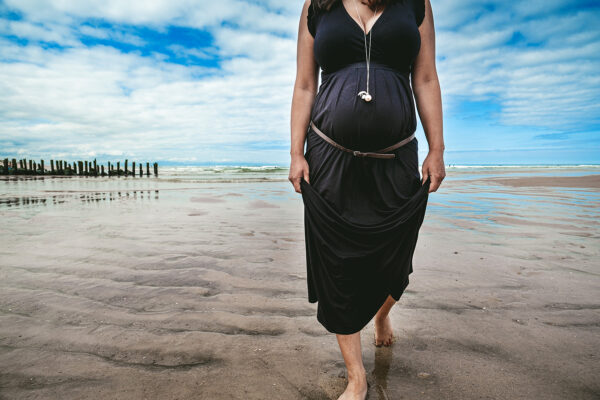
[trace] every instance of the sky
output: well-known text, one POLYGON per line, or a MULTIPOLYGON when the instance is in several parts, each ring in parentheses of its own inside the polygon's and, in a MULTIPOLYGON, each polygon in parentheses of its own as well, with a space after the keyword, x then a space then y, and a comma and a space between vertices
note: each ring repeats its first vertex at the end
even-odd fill
MULTIPOLYGON (((162 164, 238 164, 289 165, 291 102, 296 71, 296 44, 303 0, 0 0, 0 158, 9 158, 117 161, 158 162, 162 164)), ((509 2, 500 0, 431 0, 436 32, 436 63, 442 92, 445 149, 444 160, 447 165, 514 164, 600 164, 600 2, 588 0, 557 0, 509 2)), ((420 122, 417 131, 420 163, 428 153, 427 141, 420 122)))

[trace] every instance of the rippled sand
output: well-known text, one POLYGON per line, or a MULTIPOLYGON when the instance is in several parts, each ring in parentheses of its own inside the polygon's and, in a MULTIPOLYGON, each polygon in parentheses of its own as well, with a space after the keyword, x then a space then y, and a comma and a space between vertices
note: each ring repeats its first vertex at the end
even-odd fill
MULTIPOLYGON (((254 183, 203 183, 145 178, 48 178, 0 181, 0 213, 3 233, 0 254, 0 399, 336 399, 345 387, 344 366, 335 337, 316 321, 316 304, 307 303, 302 200, 285 179, 254 183)), ((535 180, 535 186, 499 171, 493 174, 450 173, 439 192, 430 194, 428 210, 417 245, 411 284, 391 314, 398 341, 390 348, 374 348, 372 321, 362 332, 363 356, 369 378, 371 399, 597 399, 600 395, 598 352, 600 347, 599 252, 600 189, 579 177, 535 180)))

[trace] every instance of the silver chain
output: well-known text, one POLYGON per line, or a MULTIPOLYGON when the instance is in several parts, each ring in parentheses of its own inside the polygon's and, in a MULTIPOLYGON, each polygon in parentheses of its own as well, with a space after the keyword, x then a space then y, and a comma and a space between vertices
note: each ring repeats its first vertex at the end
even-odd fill
MULTIPOLYGON (((368 53, 367 50, 366 36, 365 29, 366 31, 366 26, 363 22, 357 7, 356 0, 354 0, 354 4, 359 20, 364 28, 363 30, 365 46, 365 54, 367 70, 367 75, 366 92, 369 93, 369 79, 370 61, 371 49, 372 27, 369 31, 369 42, 368 53)), ((373 16, 374 18, 378 10, 378 7, 376 7, 373 16)))

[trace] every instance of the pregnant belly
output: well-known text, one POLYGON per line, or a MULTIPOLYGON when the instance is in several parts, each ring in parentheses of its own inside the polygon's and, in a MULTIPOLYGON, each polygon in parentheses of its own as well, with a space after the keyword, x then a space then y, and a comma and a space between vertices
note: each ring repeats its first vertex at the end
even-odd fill
POLYGON ((335 141, 349 148, 364 151, 372 151, 386 147, 395 143, 410 135, 416 128, 416 116, 412 92, 407 76, 387 66, 370 66, 369 92, 372 96, 372 101, 366 102, 357 96, 359 92, 366 89, 366 67, 363 62, 362 66, 352 65, 324 76, 312 109, 312 119, 321 130, 335 141))

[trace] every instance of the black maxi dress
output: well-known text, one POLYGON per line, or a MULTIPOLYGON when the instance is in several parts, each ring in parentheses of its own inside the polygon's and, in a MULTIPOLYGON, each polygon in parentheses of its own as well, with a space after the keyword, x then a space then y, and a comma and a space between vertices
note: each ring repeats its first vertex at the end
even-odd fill
MULTIPOLYGON (((408 285, 418 233, 424 218, 428 197, 429 179, 422 185, 418 164, 418 142, 416 138, 394 151, 396 158, 359 157, 336 148, 317 135, 309 125, 307 132, 305 158, 309 166, 309 182, 300 181, 304 210, 308 295, 309 303, 318 302, 317 320, 331 333, 350 334, 360 331, 374 316, 390 294, 397 301, 408 285)), ((424 0, 401 0, 388 4, 369 32, 372 41, 369 87, 373 100, 368 103, 357 97, 358 92, 366 89, 366 67, 363 30, 339 0, 329 11, 315 11, 311 3, 308 13, 308 28, 314 39, 314 56, 321 70, 321 82, 311 113, 311 118, 319 129, 338 143, 353 150, 376 151, 391 145, 407 137, 416 130, 416 111, 409 77, 421 44, 419 26, 424 18, 424 0)))

